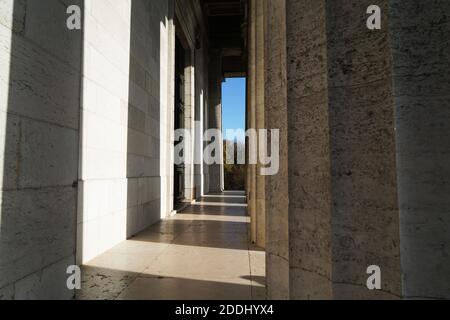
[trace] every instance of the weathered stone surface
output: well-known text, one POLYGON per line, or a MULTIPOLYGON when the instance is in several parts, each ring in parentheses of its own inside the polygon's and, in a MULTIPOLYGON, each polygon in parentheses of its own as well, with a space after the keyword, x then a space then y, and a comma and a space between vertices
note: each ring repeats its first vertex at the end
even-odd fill
POLYGON ((266 67, 265 80, 265 124, 267 129, 280 129, 280 169, 278 174, 273 176, 267 176, 265 180, 266 204, 266 222, 267 228, 266 232, 267 298, 272 299, 289 299, 289 208, 288 169, 288 119, 287 96, 286 53, 286 1, 265 1, 265 26, 266 32, 265 63, 266 67))
POLYGON ((14 285, 10 285, 0 289, 0 301, 11 300, 15 299, 14 298, 14 285))
POLYGON ((14 300, 66 300, 74 298, 74 291, 68 289, 67 284, 68 274, 66 273, 68 267, 74 265, 75 261, 75 256, 71 256, 56 263, 44 268, 43 270, 28 276, 18 281, 15 285, 15 291, 14 300))
POLYGON ((40 269, 75 253, 76 197, 76 189, 69 187, 58 187, 7 191, 3 191, 1 196, 2 200, 1 234, 0 241, 0 253, 2 257, 0 261, 0 287, 10 284, 28 275, 40 271, 40 269))
MULTIPOLYGON (((397 196, 395 134, 394 129, 394 102, 392 96, 392 67, 389 46, 389 29, 387 25, 387 15, 383 14, 382 29, 375 32, 367 29, 366 24, 367 15, 366 11, 371 1, 327 1, 327 31, 329 103, 330 115, 330 141, 332 184, 332 217, 333 291, 333 296, 337 299, 368 299, 385 298, 387 294, 394 298, 401 296, 401 287, 399 221, 399 213, 397 196), (366 271, 370 265, 378 265, 382 271, 382 291, 369 291, 366 287, 367 276, 366 271)), ((383 13, 387 11, 388 1, 378 1, 383 13)))
POLYGON ((448 195, 450 191, 450 110, 449 106, 450 80, 450 52, 448 48, 448 39, 450 35, 450 24, 448 20, 450 5, 449 1, 402 1, 392 0, 389 7, 394 76, 394 93, 396 108, 396 127, 401 235, 401 252, 403 283, 403 297, 429 299, 429 298, 450 299, 450 293, 450 226, 450 216, 448 210, 450 203, 448 195))
MULTIPOLYGON (((387 15, 383 16, 383 30, 372 32, 366 28, 366 10, 370 3, 362 1, 338 1, 332 2, 286 1, 287 74, 288 144, 284 151, 288 156, 289 188, 288 234, 290 242, 283 244, 289 249, 288 262, 288 296, 295 299, 318 298, 399 298, 401 293, 399 221, 398 216, 394 122, 394 107, 392 81, 392 69, 387 22, 387 15), (366 268, 373 264, 381 266, 383 283, 381 291, 369 291, 366 287, 366 268)), ((383 12, 387 12, 387 1, 380 4, 383 12)), ((266 111, 271 108, 273 102, 269 100, 266 104, 266 111)), ((268 33, 275 32, 273 26, 269 24, 268 33)), ((278 30, 278 37, 283 37, 283 31, 278 30)), ((278 125, 283 129, 284 122, 280 121, 278 125)), ((268 279, 269 292, 272 280, 268 279)))
MULTIPOLYGON (((256 54, 256 79, 255 88, 256 92, 255 115, 255 127, 258 131, 265 129, 264 97, 265 91, 264 87, 265 75, 264 53, 265 49, 264 28, 264 1, 256 1, 256 44, 255 48, 256 54)), ((256 212, 255 216, 256 222, 256 237, 255 242, 259 247, 264 248, 266 240, 266 223, 265 200, 265 177, 260 173, 263 166, 260 164, 255 167, 255 195, 256 201, 255 208, 256 212)), ((259 145, 258 152, 260 152, 264 142, 265 141, 259 141, 258 137, 259 145)))
POLYGON ((139 274, 117 270, 111 270, 103 268, 85 266, 82 270, 82 289, 76 292, 76 300, 113 300, 117 298, 123 290, 127 288, 136 278, 139 274))
POLYGON ((290 298, 297 299, 328 299, 332 297, 331 274, 331 251, 330 168, 328 84, 326 24, 326 8, 325 1, 288 1, 287 18, 287 54, 288 116, 289 194, 289 234, 290 298))
POLYGON ((81 70, 81 32, 70 32, 65 26, 66 16, 64 2, 54 0, 41 3, 30 1, 5 1, 0 1, 0 67, 1 71, 0 90, 2 153, 2 171, 0 233, 0 286, 2 290, 2 298, 71 298, 74 294, 65 290, 65 280, 55 276, 53 267, 68 257, 72 257, 65 267, 74 263, 76 226, 76 188, 72 187, 78 176, 79 121, 81 70))
POLYGON ((10 110, 19 115, 73 129, 78 129, 79 116, 80 90, 79 72, 47 52, 37 45, 31 45, 29 41, 17 35, 11 36, 11 30, 0 25, 0 69, 2 74, 0 96, 2 103, 0 107, 2 111, 10 110))
MULTIPOLYGON (((209 83, 209 129, 215 129, 222 130, 222 83, 223 79, 221 62, 222 60, 221 52, 217 50, 210 50, 209 71, 209 77, 208 75, 209 83)), ((222 192, 224 188, 223 177, 223 164, 214 164, 209 166, 209 188, 210 192, 222 192)), ((220 152, 220 156, 224 153, 220 149, 215 152, 220 152)))
MULTIPOLYGON (((256 63, 256 44, 257 40, 256 35, 256 17, 257 1, 249 1, 249 9, 248 18, 249 22, 248 33, 248 65, 247 94, 247 129, 256 129, 256 97, 257 93, 256 78, 256 72, 257 68, 256 63)), ((252 157, 250 153, 256 150, 254 146, 250 146, 250 139, 247 139, 247 169, 248 179, 247 184, 248 192, 247 196, 248 200, 248 214, 251 218, 250 238, 253 243, 257 242, 258 235, 257 216, 257 200, 256 171, 257 169, 255 164, 249 162, 252 157)))
MULTIPOLYGON (((66 12, 68 5, 77 5, 82 8, 83 0, 67 0, 63 1, 53 0, 49 0, 44 3, 35 1, 26 1, 26 11, 33 14, 26 14, 24 33, 25 38, 39 44, 39 47, 54 56, 61 61, 76 69, 80 67, 82 49, 81 45, 82 39, 82 32, 77 30, 69 30, 66 25, 66 21, 68 16, 66 12)), ((20 9, 20 0, 18 2, 17 1, 20 9)))

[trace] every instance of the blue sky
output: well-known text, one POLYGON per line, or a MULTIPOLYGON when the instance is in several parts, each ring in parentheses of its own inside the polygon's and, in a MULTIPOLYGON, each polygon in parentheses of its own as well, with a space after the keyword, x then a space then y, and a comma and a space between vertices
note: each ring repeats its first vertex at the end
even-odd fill
MULTIPOLYGON (((246 120, 245 116, 246 100, 246 78, 227 78, 222 87, 222 121, 224 137, 229 139, 231 137, 225 137, 226 129, 241 129, 245 130, 246 126, 245 124, 246 120)), ((243 142, 245 141, 245 136, 242 136, 237 139, 243 142)))

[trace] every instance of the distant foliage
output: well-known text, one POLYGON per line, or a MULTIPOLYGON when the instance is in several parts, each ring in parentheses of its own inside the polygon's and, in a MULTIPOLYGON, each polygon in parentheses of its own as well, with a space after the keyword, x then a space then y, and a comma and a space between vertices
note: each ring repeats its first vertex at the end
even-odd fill
MULTIPOLYGON (((224 176, 225 190, 230 191, 240 191, 245 190, 246 166, 237 164, 237 155, 235 155, 235 164, 224 164, 224 176)), ((224 141, 224 159, 226 159, 226 151, 227 141, 224 141)), ((234 142, 236 152, 238 149, 238 142, 234 142)))
POLYGON ((240 191, 245 190, 245 166, 243 165, 229 165, 225 164, 224 166, 225 176, 225 190, 230 191, 240 191))

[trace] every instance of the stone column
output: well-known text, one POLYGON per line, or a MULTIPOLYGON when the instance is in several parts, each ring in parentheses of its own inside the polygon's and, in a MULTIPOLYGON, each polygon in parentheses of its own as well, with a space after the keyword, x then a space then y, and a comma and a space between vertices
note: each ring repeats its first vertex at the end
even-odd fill
POLYGON ((394 93, 396 108, 397 144, 401 239, 401 255, 403 279, 403 297, 408 298, 431 298, 450 299, 450 213, 450 102, 450 62, 448 46, 450 35, 450 25, 447 20, 450 9, 450 1, 391 0, 389 9, 394 65, 394 93))
MULTIPOLYGON (((256 0, 255 17, 255 39, 256 37, 255 50, 256 53, 255 58, 255 79, 255 127, 258 131, 265 128, 264 109, 264 55, 264 35, 265 31, 264 26, 264 4, 265 0, 256 0)), ((264 248, 265 246, 265 223, 266 219, 265 214, 265 177, 260 172, 262 166, 258 164, 255 168, 255 194, 256 212, 255 217, 256 221, 256 237, 255 242, 257 246, 264 248)), ((258 148, 258 153, 264 142, 258 139, 259 143, 258 148)))
POLYGON ((266 215, 267 291, 269 299, 328 299, 332 297, 331 230, 330 152, 329 143, 327 45, 326 30, 326 12, 325 1, 306 1, 266 1, 265 20, 266 35, 265 65, 265 126, 269 129, 280 129, 280 171, 276 176, 266 176, 266 215))
MULTIPOLYGON (((280 155, 280 171, 278 175, 266 178, 267 248, 267 269, 268 297, 297 299, 360 298, 371 299, 400 297, 399 212, 397 201, 396 160, 391 56, 386 15, 383 20, 383 30, 370 31, 366 28, 367 12, 371 1, 329 1, 294 0, 288 1, 268 1, 266 5, 266 72, 265 119, 267 128, 281 128, 280 155), (367 268, 372 265, 380 266, 382 274, 382 291, 367 290, 367 268)), ((383 11, 387 13, 387 0, 378 2, 383 11)))
MULTIPOLYGON (((248 90, 247 97, 247 101, 248 117, 247 122, 248 129, 256 129, 256 5, 258 0, 251 0, 249 4, 249 23, 248 30, 249 34, 248 39, 248 82, 247 86, 248 90)), ((256 204, 256 165, 252 163, 247 163, 248 185, 248 214, 251 219, 251 223, 250 234, 252 243, 256 243, 257 239, 257 227, 256 204)), ((253 145, 250 145, 251 140, 247 140, 248 148, 248 152, 254 152, 253 145)))
MULTIPOLYGON (((209 108, 209 128, 222 130, 222 84, 223 80, 222 67, 222 56, 220 50, 210 50, 209 75, 209 99, 210 103, 209 108)), ((222 163, 211 165, 209 169, 209 191, 213 193, 219 193, 223 191, 224 187, 223 176, 223 162, 222 163)), ((223 161, 222 140, 220 141, 220 156, 223 161)))
POLYGON ((339 0, 327 1, 328 83, 331 155, 332 219, 333 296, 337 299, 358 299, 399 298, 401 294, 401 281, 399 239, 399 213, 397 192, 395 130, 394 125, 394 102, 392 96, 392 68, 387 15, 388 7, 388 0, 381 0, 376 3, 381 7, 382 17, 382 30, 370 30, 366 27, 367 9, 373 2, 369 0, 339 0), (367 290, 367 268, 374 264, 381 268, 382 290, 367 290))
POLYGON ((450 219, 448 214, 450 185, 450 112, 448 95, 450 91, 448 50, 446 46, 450 31, 445 14, 450 11, 450 4, 445 1, 424 2, 420 1, 380 0, 377 4, 382 10, 382 30, 370 30, 366 27, 367 9, 373 2, 366 0, 314 1, 310 0, 266 1, 265 102, 265 124, 268 129, 281 128, 280 155, 280 174, 266 178, 267 258, 268 298, 290 298, 297 299, 320 298, 349 299, 450 298, 450 277, 448 270, 450 251, 450 219), (369 290, 366 286, 368 266, 377 265, 381 270, 381 290, 369 290))
POLYGON ((280 169, 277 175, 265 177, 266 215, 266 263, 267 295, 268 299, 289 299, 289 215, 288 162, 288 127, 286 57, 286 0, 271 1, 265 1, 264 22, 266 31, 265 52, 265 125, 267 129, 280 129, 280 169))
POLYGON ((194 163, 195 157, 195 128, 196 104, 195 98, 196 92, 195 90, 197 86, 195 80, 195 50, 191 49, 186 52, 187 68, 186 66, 185 70, 185 129, 189 131, 191 135, 190 141, 185 141, 185 157, 186 161, 185 168, 185 200, 189 202, 193 201, 196 196, 194 192, 195 186, 195 167, 194 163))
POLYGON ((332 298, 331 231, 330 150, 327 51, 326 18, 326 0, 298 0, 296 1, 287 1, 287 79, 288 127, 289 171, 289 229, 290 299, 328 299, 332 298))

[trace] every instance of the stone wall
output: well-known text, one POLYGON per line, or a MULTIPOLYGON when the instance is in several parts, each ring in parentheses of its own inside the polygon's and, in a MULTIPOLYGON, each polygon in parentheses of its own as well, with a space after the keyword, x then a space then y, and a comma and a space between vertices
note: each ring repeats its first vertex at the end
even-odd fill
POLYGON ((209 191, 209 167, 203 164, 199 164, 203 159, 204 144, 203 137, 203 131, 207 129, 209 125, 209 92, 208 49, 207 36, 200 2, 195 0, 180 0, 175 1, 176 33, 184 42, 186 57, 185 80, 185 129, 190 131, 192 140, 185 144, 185 157, 186 161, 185 170, 185 201, 189 203, 198 198, 209 191))
MULTIPOLYGON (((69 1, 49 0, 45 1, 21 0, 0 0, 0 107, 2 176, 0 230, 0 299, 65 299, 74 296, 66 287, 66 268, 75 263, 77 190, 74 184, 78 176, 79 125, 82 38, 80 31, 69 31, 66 27, 66 9, 69 1)), ((80 1, 76 0, 69 3, 81 5, 80 1)))
MULTIPOLYGON (((78 237, 79 243, 79 262, 85 262, 172 213, 173 207, 174 77, 175 48, 175 32, 185 32, 189 46, 186 73, 186 128, 193 130, 198 101, 196 93, 207 90, 202 56, 200 50, 205 50, 204 43, 196 56, 195 43, 198 22, 195 13, 195 2, 184 4, 186 10, 179 10, 177 1, 154 1, 134 0, 130 2, 102 0, 86 1, 86 13, 83 92, 83 126, 81 178, 79 197, 78 237), (175 26, 174 15, 181 25, 175 26)), ((194 144, 193 139, 186 149, 187 158, 191 164, 186 166, 185 196, 189 202, 195 197, 194 192, 201 191, 201 171, 195 180, 193 160, 194 144)))
MULTIPOLYGON (((0 118, 2 127, 3 167, 0 245, 0 299, 25 298, 71 298, 74 294, 66 288, 67 267, 76 263, 83 264, 173 212, 173 126, 175 39, 175 1, 146 1, 78 0, 74 1, 50 0, 45 1, 1 0, 0 5, 0 100, 0 118), (83 31, 69 31, 66 25, 68 4, 80 5, 83 15, 83 31)), ((206 31, 197 28, 202 22, 198 3, 192 0, 178 16, 186 22, 181 28, 189 35, 192 53, 187 82, 189 107, 187 128, 194 130, 194 120, 205 121, 208 96, 206 31), (195 49, 196 32, 201 33, 201 46, 195 49)), ((186 183, 189 201, 207 191, 208 185, 201 182, 208 168, 197 168, 195 179, 193 164, 186 183)), ((194 143, 187 152, 194 153, 194 143)), ((195 142, 201 146, 201 138, 195 142)))
POLYGON ((166 50, 168 10, 167 1, 154 1, 150 2, 139 0, 128 2, 123 1, 93 0, 86 1, 85 18, 84 64, 81 155, 81 179, 79 191, 79 213, 78 220, 79 262, 85 262, 140 231, 158 220, 168 212, 161 212, 161 175, 166 174, 160 170, 161 157, 160 126, 160 108, 162 99, 166 100, 169 95, 160 88, 167 89, 167 85, 161 86, 161 79, 166 79, 167 66, 161 64, 161 56, 167 56, 167 52, 162 52, 162 48, 166 50))

